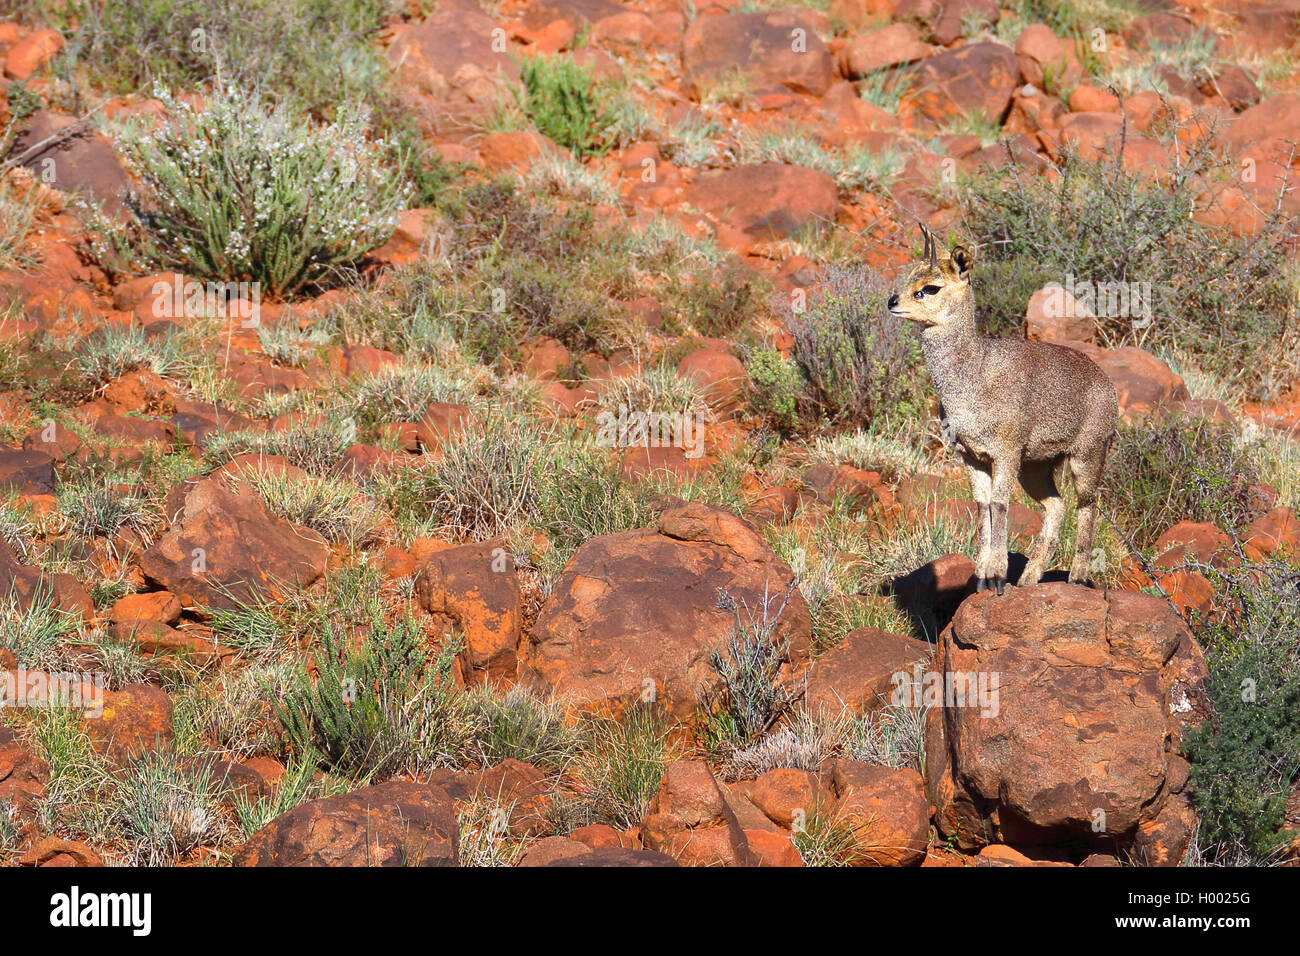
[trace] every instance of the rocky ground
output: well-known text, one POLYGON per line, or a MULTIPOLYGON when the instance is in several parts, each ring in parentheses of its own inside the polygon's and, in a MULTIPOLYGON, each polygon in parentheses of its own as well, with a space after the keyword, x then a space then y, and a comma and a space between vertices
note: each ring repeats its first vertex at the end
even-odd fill
MULTIPOLYGON (((1300 135, 1300 3, 809 0, 804 4, 590 0, 330 0, 298 5, 180 0, 161 16, 110 0, 8 0, 0 8, 0 584, 0 862, 14 865, 1159 866, 1300 861, 1300 600, 1300 369, 1292 171, 1300 135), (892 324, 880 305, 919 247, 917 220, 979 249, 975 286, 988 333, 1068 343, 1098 362, 1122 404, 1087 588, 1054 571, 1037 587, 974 595, 974 506, 943 434, 914 331, 892 324)), ((1011 508, 1012 574, 1042 520, 1020 496, 1011 508)))

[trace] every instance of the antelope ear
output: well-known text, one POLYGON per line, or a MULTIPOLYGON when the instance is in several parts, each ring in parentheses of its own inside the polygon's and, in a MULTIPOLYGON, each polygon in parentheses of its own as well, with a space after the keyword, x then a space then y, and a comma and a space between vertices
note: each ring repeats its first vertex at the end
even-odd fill
POLYGON ((974 260, 973 254, 965 245, 957 244, 951 252, 951 260, 958 277, 963 280, 968 280, 974 260))

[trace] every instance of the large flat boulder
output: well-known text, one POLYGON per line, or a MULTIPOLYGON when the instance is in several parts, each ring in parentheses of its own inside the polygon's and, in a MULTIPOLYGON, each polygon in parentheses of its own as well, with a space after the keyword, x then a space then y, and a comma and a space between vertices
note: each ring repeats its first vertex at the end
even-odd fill
POLYGON ((803 167, 777 163, 764 163, 737 166, 729 169, 708 171, 700 174, 687 190, 688 202, 724 225, 742 232, 755 239, 792 238, 817 225, 833 222, 839 208, 838 193, 834 180, 827 174, 803 167))
POLYGON ((913 82, 912 103, 920 117, 939 125, 965 115, 980 115, 999 124, 1008 111, 1020 78, 1020 69, 1015 53, 1009 48, 993 42, 981 42, 968 45, 921 61, 913 82))
POLYGON ((810 619, 806 601, 793 584, 793 573, 748 523, 730 513, 693 502, 664 512, 657 526, 590 539, 577 550, 538 618, 531 635, 532 651, 523 679, 555 691, 580 707, 611 711, 649 696, 664 703, 683 718, 694 711, 700 692, 717 687, 717 676, 708 663, 709 654, 729 636, 737 611, 744 620, 776 617, 773 638, 789 644, 792 658, 805 657, 810 643, 810 619))
POLYGON ((272 820, 234 854, 235 866, 458 866, 458 825, 451 798, 442 788, 414 782, 394 780, 345 794, 309 801, 272 820))
POLYGON ((738 74, 747 78, 753 88, 784 87, 794 92, 820 96, 829 88, 834 78, 834 66, 828 47, 817 35, 810 20, 799 11, 779 10, 767 12, 697 17, 687 30, 682 42, 682 59, 685 89, 698 98, 711 87, 738 74))

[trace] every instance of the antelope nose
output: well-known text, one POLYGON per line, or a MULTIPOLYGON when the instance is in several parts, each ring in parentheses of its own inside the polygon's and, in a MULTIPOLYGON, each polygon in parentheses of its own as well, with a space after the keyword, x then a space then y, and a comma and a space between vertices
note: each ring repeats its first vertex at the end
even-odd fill
POLYGON ((896 308, 898 304, 899 300, 898 294, 894 294, 889 298, 888 303, 888 308, 892 310, 896 308))

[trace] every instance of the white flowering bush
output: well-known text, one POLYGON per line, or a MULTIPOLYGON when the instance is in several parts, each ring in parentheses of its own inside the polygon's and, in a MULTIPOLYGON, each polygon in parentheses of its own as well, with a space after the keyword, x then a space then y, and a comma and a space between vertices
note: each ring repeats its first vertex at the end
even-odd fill
POLYGON ((367 139, 365 116, 343 107, 331 123, 319 125, 298 117, 283 106, 265 106, 250 94, 233 89, 208 95, 201 112, 161 91, 155 93, 165 106, 165 119, 151 129, 135 123, 118 129, 118 140, 144 188, 130 203, 139 231, 137 246, 159 265, 205 280, 260 282, 263 295, 282 297, 324 281, 388 239, 410 194, 399 173, 385 164, 391 145, 367 139))

